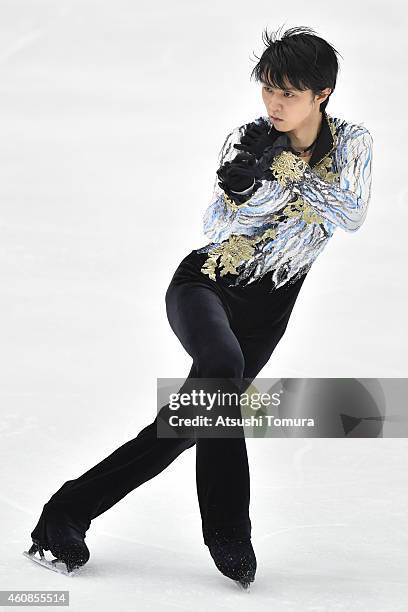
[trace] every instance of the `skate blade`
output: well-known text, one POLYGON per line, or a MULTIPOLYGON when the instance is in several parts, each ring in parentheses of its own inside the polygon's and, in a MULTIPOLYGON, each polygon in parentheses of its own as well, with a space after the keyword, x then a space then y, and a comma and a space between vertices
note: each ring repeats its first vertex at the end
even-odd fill
POLYGON ((250 590, 251 582, 244 581, 244 582, 237 580, 234 581, 238 587, 241 591, 250 592, 250 590))
POLYGON ((65 562, 61 560, 57 559, 47 560, 45 556, 38 558, 32 552, 31 554, 27 551, 23 551, 23 555, 32 561, 46 568, 58 573, 68 576, 74 576, 78 573, 78 569, 73 569, 72 571, 68 571, 65 562), (56 566, 58 562, 59 566, 56 566))

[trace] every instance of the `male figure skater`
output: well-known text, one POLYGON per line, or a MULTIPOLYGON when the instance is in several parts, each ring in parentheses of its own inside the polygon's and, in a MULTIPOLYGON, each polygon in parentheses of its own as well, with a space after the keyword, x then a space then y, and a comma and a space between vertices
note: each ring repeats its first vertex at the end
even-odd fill
MULTIPOLYGON (((237 386, 243 391, 266 364, 284 333, 300 289, 311 266, 338 227, 353 233, 363 224, 370 196, 372 148, 372 137, 366 128, 328 115, 325 109, 335 87, 338 67, 336 53, 332 46, 308 28, 292 28, 279 40, 266 36, 267 47, 255 68, 255 76, 262 84, 262 98, 267 111, 265 115, 230 131, 221 150, 213 198, 204 215, 204 231, 211 242, 187 255, 177 268, 166 293, 166 308, 171 327, 194 361, 188 378, 219 378, 225 381, 238 381, 237 386)), ((164 438, 157 435, 157 418, 132 439, 78 478, 65 482, 46 504, 31 537, 33 541, 29 557, 48 549, 71 569, 87 563, 90 554, 84 540, 91 521, 111 507, 131 491, 164 470, 181 452, 196 444, 197 488, 204 540, 217 567, 223 574, 247 587, 255 578, 256 560, 251 541, 251 523, 249 515, 249 474, 245 438, 164 438)), ((168 405, 162 408, 158 417, 165 417, 168 405)))

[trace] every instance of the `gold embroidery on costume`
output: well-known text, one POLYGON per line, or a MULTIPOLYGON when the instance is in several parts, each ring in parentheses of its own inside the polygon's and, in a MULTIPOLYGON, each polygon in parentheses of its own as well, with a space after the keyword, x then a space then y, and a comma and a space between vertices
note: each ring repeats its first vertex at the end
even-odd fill
POLYGON ((292 202, 285 207, 283 211, 286 216, 291 217, 299 216, 307 223, 318 223, 323 222, 323 218, 316 213, 312 207, 299 196, 297 196, 297 200, 294 202, 292 202))
POLYGON ((253 256, 256 244, 269 238, 274 239, 276 236, 276 230, 272 228, 268 228, 262 235, 250 238, 249 236, 232 234, 226 241, 209 251, 207 260, 200 270, 207 275, 213 280, 217 280, 215 275, 217 264, 222 277, 227 273, 238 274, 236 267, 253 256))
POLYGON ((223 195, 224 200, 229 207, 233 210, 235 211, 236 210, 242 206, 242 204, 239 205, 237 204, 224 192, 223 195))
POLYGON ((331 153, 337 145, 337 132, 334 124, 331 118, 328 115, 327 117, 329 128, 331 132, 333 143, 332 148, 325 155, 325 156, 314 165, 313 170, 319 177, 328 182, 333 183, 339 180, 339 174, 331 171, 333 161, 331 157, 331 153))
POLYGON ((332 137, 334 147, 337 143, 337 133, 335 125, 333 120, 331 116, 330 116, 326 113, 327 120, 332 137))
MULTIPOLYGON (((335 127, 331 120, 328 117, 328 123, 333 140, 333 147, 313 166, 313 170, 320 178, 329 183, 333 183, 339 179, 339 173, 331 171, 332 165, 332 160, 330 155, 337 143, 337 136, 335 127)), ((296 200, 287 205, 283 212, 289 217, 295 217, 299 216, 307 223, 323 223, 324 219, 302 198, 298 195, 296 200)))
MULTIPOLYGON (((270 167, 276 177, 278 182, 284 187, 286 186, 288 181, 300 179, 309 163, 296 156, 290 151, 282 151, 273 161, 270 167)), ((326 114, 327 121, 332 137, 332 148, 313 166, 313 170, 324 180, 331 183, 335 182, 339 177, 338 173, 334 173, 330 170, 332 162, 330 155, 337 144, 337 133, 335 125, 331 117, 326 114)), ((224 192, 223 195, 224 200, 228 207, 235 211, 244 206, 245 202, 238 204, 224 192)))
POLYGON ((339 178, 339 174, 331 171, 332 161, 330 157, 325 157, 318 164, 313 167, 313 170, 319 177, 328 182, 333 183, 339 178))
POLYGON ((327 120, 328 125, 331 133, 332 139, 332 146, 329 151, 325 153, 324 157, 314 164, 313 169, 314 170, 321 167, 321 164, 325 165, 329 164, 328 160, 330 160, 330 156, 333 151, 337 145, 337 133, 335 125, 331 117, 326 114, 327 120))
MULTIPOLYGON (((276 224, 275 229, 271 227, 258 236, 252 236, 237 234, 232 234, 216 246, 208 245, 206 261, 201 268, 201 272, 207 275, 214 281, 228 274, 246 276, 236 268, 247 268, 247 263, 250 262, 251 276, 261 277, 267 268, 262 256, 257 263, 257 244, 268 239, 275 240, 277 233, 276 224), (253 272, 256 264, 256 272, 253 272)), ((291 187, 290 182, 305 181, 305 171, 314 173, 328 183, 340 182, 340 174, 335 171, 336 165, 332 154, 337 145, 338 137, 337 131, 331 118, 327 115, 327 121, 332 137, 331 148, 312 167, 300 157, 287 150, 283 151, 273 159, 270 168, 279 184, 284 188, 291 187)), ((323 224, 325 220, 312 205, 295 191, 291 194, 297 198, 293 202, 288 202, 278 214, 268 216, 269 224, 275 220, 277 224, 284 222, 284 218, 299 218, 307 224, 323 224)), ((223 191, 223 198, 226 206, 235 212, 246 203, 238 204, 223 191)), ((277 274, 278 286, 282 285, 282 278, 277 274)), ((312 265, 308 260, 307 265, 312 265)), ((265 197, 262 192, 261 198, 265 197)))
POLYGON ((307 166, 306 162, 289 151, 283 151, 275 157, 270 167, 279 183, 284 187, 285 187, 288 181, 297 180, 301 178, 307 166))

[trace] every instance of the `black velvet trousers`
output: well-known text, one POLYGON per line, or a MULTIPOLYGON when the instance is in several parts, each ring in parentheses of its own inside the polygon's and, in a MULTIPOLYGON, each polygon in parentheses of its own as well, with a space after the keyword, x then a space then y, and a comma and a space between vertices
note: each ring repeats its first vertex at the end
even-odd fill
MULTIPOLYGON (((292 284, 286 284, 270 293, 271 285, 270 273, 246 287, 228 287, 227 282, 235 278, 229 273, 215 282, 199 271, 207 256, 193 250, 178 266, 172 278, 165 297, 167 314, 170 326, 193 361, 186 383, 192 377, 242 381, 242 389, 246 389, 264 366, 284 333, 292 310, 306 274, 292 284)), ((249 538, 251 534, 251 522, 249 514, 250 492, 250 479, 245 436, 232 438, 196 437, 157 437, 157 417, 136 436, 79 477, 65 482, 49 501, 67 509, 86 531, 92 519, 109 509, 131 491, 161 472, 189 447, 196 446, 196 483, 204 543, 219 534, 231 539, 249 538)), ((35 537, 40 535, 41 527, 39 522, 31 535, 35 537)), ((160 412, 168 410, 168 403, 160 412)))

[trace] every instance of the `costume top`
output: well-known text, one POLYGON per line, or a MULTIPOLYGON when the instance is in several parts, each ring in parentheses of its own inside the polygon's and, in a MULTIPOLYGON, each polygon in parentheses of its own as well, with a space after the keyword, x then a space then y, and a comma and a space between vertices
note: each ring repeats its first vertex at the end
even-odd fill
MULTIPOLYGON (((256 182, 254 186, 240 193, 230 191, 228 196, 219 185, 216 177, 212 199, 203 216, 204 233, 212 241, 195 252, 209 254, 201 271, 214 280, 227 274, 233 279, 229 286, 250 284, 271 270, 272 290, 295 280, 306 273, 338 227, 350 232, 356 231, 365 219, 371 194, 372 136, 364 126, 333 117, 323 111, 321 126, 312 156, 308 163, 286 150, 273 158, 269 174, 272 178, 256 182)), ((245 124, 235 128, 228 134, 220 151, 218 160, 221 167, 226 161, 232 161, 239 152, 233 145, 240 142, 249 124, 245 124)), ((271 138, 290 144, 289 136, 275 128, 267 115, 256 118, 255 123, 267 122, 271 138)))

